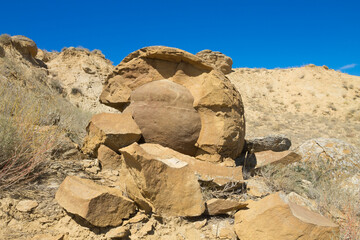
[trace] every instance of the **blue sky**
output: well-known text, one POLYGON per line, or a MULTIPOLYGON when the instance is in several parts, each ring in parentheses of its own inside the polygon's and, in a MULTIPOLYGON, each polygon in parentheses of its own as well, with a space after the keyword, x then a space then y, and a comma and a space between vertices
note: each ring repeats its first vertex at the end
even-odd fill
POLYGON ((99 49, 116 65, 129 53, 143 47, 153 45, 163 45, 180 48, 193 53, 206 49, 219 51, 231 57, 234 63, 233 67, 247 67, 268 68, 300 66, 311 63, 318 65, 322 65, 351 74, 360 75, 360 1, 305 0, 301 1, 291 0, 259 1, 255 0, 221 1, 206 0, 150 1, 117 1, 113 0, 89 1, 48 0, 44 1, 9 1, 1 0, 0 33, 7 33, 11 35, 24 35, 34 40, 41 49, 60 51, 63 47, 80 46, 91 49, 99 49))

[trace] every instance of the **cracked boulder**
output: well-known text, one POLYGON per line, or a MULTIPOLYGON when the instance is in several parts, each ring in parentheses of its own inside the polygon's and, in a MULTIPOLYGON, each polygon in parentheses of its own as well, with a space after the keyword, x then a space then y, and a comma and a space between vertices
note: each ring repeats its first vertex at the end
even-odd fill
MULTIPOLYGON (((150 153, 140 145, 135 143, 127 147, 119 149, 124 158, 125 165, 131 176, 134 183, 135 190, 129 192, 141 194, 134 199, 142 200, 142 204, 147 203, 152 207, 152 211, 163 216, 200 216, 205 210, 205 205, 200 186, 195 175, 191 170, 186 162, 180 160, 175 158, 160 158, 156 155, 150 153)), ((130 185, 125 186, 129 187, 130 185)))
MULTIPOLYGON (((107 78, 99 102, 122 111, 130 105, 130 110, 135 104, 134 118, 139 120, 140 113, 147 116, 148 125, 142 125, 147 122, 142 119, 141 128, 145 128, 161 130, 174 127, 174 129, 167 129, 168 132, 176 132, 180 127, 176 124, 181 122, 181 116, 178 116, 173 126, 161 121, 155 127, 152 118, 161 118, 157 115, 169 108, 175 114, 177 110, 173 106, 185 107, 184 116, 188 115, 197 122, 193 129, 177 133, 184 136, 179 140, 184 147, 192 149, 185 153, 207 161, 222 161, 226 158, 234 159, 241 154, 244 143, 245 128, 244 109, 240 94, 224 74, 199 57, 179 49, 159 46, 143 48, 128 55, 114 70, 107 78), (160 80, 167 80, 155 84, 166 83, 157 94, 154 89, 150 89, 144 85, 160 80), (145 106, 140 107, 140 102, 145 103, 149 106, 158 108, 154 112, 146 111, 145 106), (136 91, 146 92, 146 98, 136 99, 136 91), (196 116, 200 116, 201 127, 197 137, 199 124, 196 116), (176 91, 167 93, 165 90, 171 89, 176 86, 176 91), (162 108, 158 107, 161 102, 162 108)), ((162 131, 153 131, 151 137, 147 136, 148 141, 161 135, 162 131)), ((166 143, 173 142, 173 135, 166 135, 161 141, 166 143)), ((177 150, 184 152, 178 146, 177 150)), ((190 122, 184 121, 185 126, 190 122)), ((188 127, 181 127, 182 131, 188 127)))
POLYGON ((81 178, 74 176, 68 176, 61 184, 56 194, 55 198, 60 205, 68 212, 78 215, 86 220, 93 225, 98 227, 117 226, 123 222, 123 219, 129 218, 134 213, 136 208, 133 201, 123 196, 122 192, 120 190, 99 185, 90 180, 81 178))
POLYGON ((233 62, 231 58, 222 53, 217 51, 207 50, 203 50, 199 52, 196 55, 215 68, 219 70, 225 74, 227 74, 231 73, 232 69, 232 66, 233 62))

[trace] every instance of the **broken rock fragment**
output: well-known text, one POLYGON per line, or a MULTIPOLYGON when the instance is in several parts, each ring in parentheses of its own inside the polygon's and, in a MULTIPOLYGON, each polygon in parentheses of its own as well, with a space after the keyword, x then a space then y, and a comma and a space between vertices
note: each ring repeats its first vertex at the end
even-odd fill
POLYGON ((191 170, 186 162, 180 160, 175 158, 162 159, 157 156, 150 153, 140 145, 135 143, 127 147, 120 149, 121 154, 123 154, 126 166, 132 177, 143 198, 152 204, 154 212, 166 216, 199 216, 204 212, 205 206, 200 186, 195 175, 191 170))
POLYGON ((246 209, 238 211, 235 215, 235 230, 237 235, 241 240, 260 239, 277 240, 300 239, 317 239, 322 240, 333 239, 337 239, 339 231, 339 227, 330 220, 317 213, 308 210, 291 202, 287 202, 282 199, 286 198, 280 193, 272 194, 258 201, 254 201, 250 202, 246 209))
POLYGON ((92 117, 86 129, 88 133, 84 140, 84 145, 82 149, 85 154, 96 157, 98 153, 98 149, 102 144, 106 146, 115 151, 119 150, 118 149, 131 144, 138 141, 141 137, 141 132, 139 128, 129 113, 120 114, 114 113, 100 113, 102 114, 97 114, 92 117))
POLYGON ((60 205, 68 212, 78 215, 86 220, 93 225, 98 227, 117 226, 123 222, 123 219, 129 218, 131 214, 135 213, 135 205, 133 201, 123 196, 122 192, 119 190, 99 185, 90 180, 81 178, 74 176, 68 176, 61 184, 56 194, 55 198, 60 205))
POLYGON ((247 205, 247 203, 242 203, 234 200, 226 199, 218 199, 214 198, 209 200, 206 202, 207 209, 207 213, 212 216, 217 215, 225 214, 232 211, 242 209, 240 208, 245 208, 247 205))

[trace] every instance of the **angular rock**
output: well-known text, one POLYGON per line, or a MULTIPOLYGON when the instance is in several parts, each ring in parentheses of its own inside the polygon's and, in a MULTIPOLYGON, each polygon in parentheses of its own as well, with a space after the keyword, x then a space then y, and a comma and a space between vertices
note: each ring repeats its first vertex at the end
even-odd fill
POLYGON ((119 114, 113 113, 100 113, 102 114, 97 114, 92 117, 86 129, 88 133, 84 140, 84 145, 82 151, 86 154, 96 157, 98 148, 103 144, 116 152, 120 148, 124 147, 138 141, 141 137, 141 132, 139 128, 133 119, 130 113, 119 114))
POLYGON ((131 111, 135 121, 140 128, 146 143, 157 143, 173 149, 182 153, 194 156, 197 150, 195 146, 198 139, 201 128, 201 121, 199 113, 193 107, 193 97, 188 89, 180 85, 168 80, 158 80, 142 85, 132 92, 131 97, 131 103, 127 110, 131 111))
POLYGON ((246 210, 240 210, 235 215, 235 230, 238 237, 243 240, 258 239, 278 240, 299 239, 337 239, 339 231, 339 227, 328 219, 316 213, 312 212, 307 209, 290 202, 285 202, 282 197, 282 194, 276 193, 277 194, 272 194, 258 201, 250 202, 246 210))
POLYGON ((55 198, 60 205, 68 212, 78 215, 86 220, 93 225, 98 227, 117 226, 121 224, 125 218, 129 218, 129 216, 135 212, 135 205, 133 201, 123 196, 122 192, 119 190, 99 185, 90 180, 81 178, 74 176, 67 176, 60 186, 56 194, 55 198))
POLYGON ((222 53, 217 51, 207 50, 203 50, 199 52, 195 55, 197 56, 206 62, 210 65, 219 70, 225 74, 227 74, 231 72, 232 70, 232 66, 233 62, 231 58, 222 53))
POLYGON ((98 150, 98 160, 100 161, 101 167, 102 169, 107 170, 115 170, 120 168, 122 163, 122 160, 120 155, 108 147, 104 145, 101 145, 98 150))
POLYGON ((26 56, 30 56, 34 58, 37 54, 38 49, 36 43, 32 40, 24 36, 18 35, 11 37, 11 40, 15 47, 22 55, 26 56))
POLYGON ((223 158, 229 157, 234 159, 241 153, 244 142, 245 128, 244 109, 241 98, 239 93, 224 74, 214 69, 198 57, 182 50, 173 48, 157 46, 144 48, 129 54, 115 69, 109 76, 103 89, 100 99, 102 103, 122 111, 129 105, 132 91, 147 83, 165 79, 181 85, 188 89, 194 98, 193 106, 200 116, 201 120, 201 130, 195 146, 199 148, 196 154, 197 158, 208 161, 222 161, 223 158))
POLYGON ((140 146, 147 152, 157 157, 157 159, 178 161, 187 163, 192 172, 196 174, 199 180, 208 182, 211 181, 220 186, 224 185, 231 182, 243 182, 242 167, 227 167, 212 163, 198 160, 194 158, 180 153, 168 148, 162 146, 157 144, 151 144, 147 143, 140 146))
POLYGON ((247 139, 246 142, 246 150, 252 153, 271 150, 271 151, 278 152, 284 151, 288 150, 291 146, 291 142, 290 139, 280 135, 269 135, 271 136, 262 137, 247 139))
POLYGON ((247 193, 249 195, 256 197, 261 197, 267 195, 272 192, 268 185, 266 184, 262 178, 256 176, 251 178, 246 181, 247 193))
POLYGON ((31 211, 38 206, 38 205, 37 201, 31 200, 24 200, 20 201, 16 206, 16 208, 18 211, 25 212, 29 212, 31 211))
POLYGON ((196 177, 186 162, 174 158, 170 159, 160 159, 155 155, 148 152, 140 145, 136 143, 119 150, 123 154, 126 166, 130 173, 141 195, 146 201, 150 202, 153 207, 153 211, 159 214, 167 216, 199 216, 204 212, 205 206, 199 184, 196 177))
POLYGON ((224 199, 218 199, 214 198, 207 201, 206 202, 207 209, 207 213, 212 216, 217 215, 225 214, 232 211, 242 209, 240 208, 244 208, 249 204, 245 203, 242 203, 234 200, 224 199))
POLYGON ((119 226, 121 227, 114 228, 107 232, 105 236, 106 238, 111 239, 122 239, 130 235, 130 231, 128 227, 124 226, 119 226))
POLYGON ((294 152, 290 151, 277 152, 271 151, 262 151, 264 152, 259 152, 255 153, 256 165, 255 169, 259 169, 265 166, 270 165, 281 164, 285 165, 300 161, 301 161, 301 156, 294 152))

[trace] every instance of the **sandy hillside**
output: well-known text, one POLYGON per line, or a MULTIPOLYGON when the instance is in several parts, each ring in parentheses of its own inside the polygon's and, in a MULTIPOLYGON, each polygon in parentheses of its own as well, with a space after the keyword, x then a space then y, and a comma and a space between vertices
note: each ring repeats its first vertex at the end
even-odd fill
POLYGON ((304 66, 306 67, 283 69, 275 69, 271 70, 263 69, 255 69, 243 68, 233 69, 233 72, 227 75, 240 92, 244 101, 247 129, 247 137, 253 137, 262 136, 270 134, 284 134, 291 138, 294 148, 306 139, 318 137, 332 137, 342 139, 359 147, 360 143, 358 136, 360 129, 360 77, 348 75, 334 70, 329 70, 326 66, 322 67, 311 65, 304 66))

